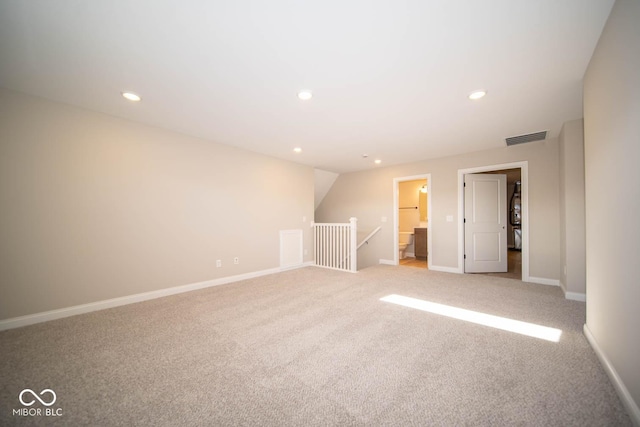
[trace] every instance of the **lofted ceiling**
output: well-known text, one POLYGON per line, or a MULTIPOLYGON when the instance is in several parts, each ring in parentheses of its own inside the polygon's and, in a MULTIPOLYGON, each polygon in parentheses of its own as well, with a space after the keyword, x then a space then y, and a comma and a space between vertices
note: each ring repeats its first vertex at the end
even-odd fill
POLYGON ((0 0, 0 86, 272 156, 340 173, 506 146, 503 138, 546 130, 555 138, 564 122, 582 117, 582 78, 614 0, 387 0, 260 1, 168 0, 0 0), (134 104, 120 96, 126 89, 140 94, 143 101, 134 104), (484 88, 488 95, 477 101, 468 100, 469 92, 484 88), (296 96, 302 88, 313 91, 313 99, 304 102, 296 96), (302 153, 293 153, 293 147, 302 147, 302 153))

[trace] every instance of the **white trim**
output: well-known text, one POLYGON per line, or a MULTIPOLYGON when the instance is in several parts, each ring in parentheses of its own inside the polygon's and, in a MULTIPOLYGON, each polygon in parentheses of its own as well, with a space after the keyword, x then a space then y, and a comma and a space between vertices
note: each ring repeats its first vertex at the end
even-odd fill
POLYGON ((395 261, 394 260, 380 259, 379 260, 379 264, 389 265, 393 265, 393 266, 397 265, 395 261))
MULTIPOLYGON (((555 286, 561 287, 560 286, 560 281, 557 279, 553 279, 534 277, 530 276, 528 281, 526 282, 540 284, 544 285, 555 286)), ((523 281, 525 281, 524 278, 523 281)))
POLYGON ((565 292, 565 299, 577 301, 582 302, 586 302, 586 294, 582 293, 569 292, 565 292))
POLYGON ((522 221, 522 281, 531 282, 532 278, 529 275, 529 229, 528 174, 528 161, 490 165, 458 170, 458 263, 457 272, 464 273, 464 175, 470 173, 475 173, 520 168, 521 170, 521 181, 522 221))
POLYGON ((358 269, 357 268, 357 217, 352 217, 349 219, 350 223, 350 239, 349 250, 350 264, 349 268, 350 272, 356 273, 358 269))
POLYGON ((565 296, 565 299, 583 302, 586 302, 586 295, 585 293, 581 293, 569 292, 567 291, 565 283, 561 281, 559 281, 559 285, 562 291, 565 296))
POLYGON ((77 315, 154 299, 211 287, 240 281, 272 274, 287 270, 302 268, 313 263, 303 263, 305 264, 287 268, 274 268, 200 282, 121 297, 79 305, 23 316, 0 320, 0 331, 16 328, 77 315))
POLYGON ((640 426, 640 409, 638 405, 634 400, 613 366, 597 343, 593 335, 585 323, 583 330, 587 340, 593 349, 610 379, 618 395, 626 409, 632 421, 635 426, 640 426))
POLYGON ((561 280, 559 280, 559 285, 563 293, 566 297, 567 291, 566 286, 564 282, 561 280))
MULTIPOLYGON (((308 267, 313 266, 315 265, 314 261, 307 261, 303 263, 298 265, 283 267, 278 268, 276 272, 280 272, 284 271, 293 270, 300 268, 308 267)), ((264 270, 267 271, 269 270, 264 270)))
POLYGON ((442 272, 459 274, 461 273, 457 267, 450 267, 438 266, 430 265, 428 269, 433 271, 437 271, 442 272))
MULTIPOLYGON (((397 177, 393 179, 393 204, 394 208, 393 212, 394 218, 393 248, 394 254, 394 265, 399 265, 398 237, 399 225, 399 217, 398 213, 399 207, 399 182, 427 179, 427 219, 428 223, 427 244, 427 253, 432 255, 432 220, 431 222, 432 200, 431 196, 432 192, 432 184, 431 173, 427 174, 423 174, 401 177, 397 177)), ((427 256, 427 263, 428 269, 431 269, 432 256, 427 256)))

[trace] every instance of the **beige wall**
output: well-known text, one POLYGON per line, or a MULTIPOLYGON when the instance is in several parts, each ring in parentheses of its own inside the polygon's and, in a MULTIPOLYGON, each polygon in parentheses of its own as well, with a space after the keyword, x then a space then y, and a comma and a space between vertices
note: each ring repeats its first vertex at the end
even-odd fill
POLYGON ((560 217, 561 230, 560 234, 561 252, 561 285, 567 294, 575 298, 583 299, 586 293, 585 206, 584 173, 584 148, 583 119, 565 123, 559 137, 560 159, 560 217))
POLYGON ((618 379, 628 392, 627 407, 634 410, 636 424, 640 426, 640 331, 640 287, 638 277, 638 258, 640 254, 640 167, 640 24, 640 2, 636 0, 618 0, 614 6, 586 72, 584 82, 585 179, 586 199, 587 315, 586 330, 592 335, 595 346, 607 360, 618 379))
POLYGON ((449 157, 341 175, 316 211, 316 221, 321 222, 343 222, 351 216, 357 216, 359 226, 371 227, 382 226, 382 230, 370 243, 365 260, 368 266, 379 260, 394 260, 393 229, 393 179, 431 173, 431 216, 428 222, 433 245, 429 254, 433 266, 448 269, 458 269, 458 170, 489 165, 528 161, 529 185, 530 276, 559 281, 559 184, 558 139, 549 140, 449 157), (453 215, 453 222, 446 222, 447 215, 453 215), (388 222, 381 221, 384 216, 388 222))
POLYGON ((218 278, 279 267, 279 229, 303 229, 307 261, 312 259, 311 230, 309 226, 314 214, 314 174, 311 168, 116 118, 0 89, 0 204, 3 208, 0 229, 0 319, 4 319, 218 278), (215 268, 216 259, 223 259, 223 268, 215 268), (240 265, 233 265, 232 258, 240 257, 240 265))

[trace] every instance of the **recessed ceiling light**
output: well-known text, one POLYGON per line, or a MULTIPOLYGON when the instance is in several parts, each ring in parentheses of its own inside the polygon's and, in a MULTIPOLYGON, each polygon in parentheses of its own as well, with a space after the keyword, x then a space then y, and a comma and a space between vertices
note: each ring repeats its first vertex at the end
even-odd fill
POLYGON ((301 153, 302 149, 300 147, 296 147, 292 150, 296 153, 301 153))
POLYGON ((122 96, 128 100, 136 102, 141 100, 141 97, 138 95, 132 92, 122 92, 122 96))
POLYGON ((373 162, 376 164, 381 164, 382 161, 379 159, 377 159, 373 162))
POLYGON ((313 95, 311 91, 309 90, 303 90, 299 92, 298 93, 298 98, 302 100, 307 100, 311 99, 313 95))
POLYGON ((469 99, 474 100, 480 99, 486 95, 486 91, 482 90, 478 90, 473 92, 469 95, 469 99))

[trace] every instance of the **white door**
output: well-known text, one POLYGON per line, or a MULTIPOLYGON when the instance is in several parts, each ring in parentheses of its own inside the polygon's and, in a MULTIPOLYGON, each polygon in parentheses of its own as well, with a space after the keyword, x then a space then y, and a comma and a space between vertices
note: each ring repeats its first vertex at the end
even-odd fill
POLYGON ((464 179, 465 207, 464 229, 465 235, 465 273, 507 272, 507 208, 506 175, 498 174, 466 174, 464 179))

